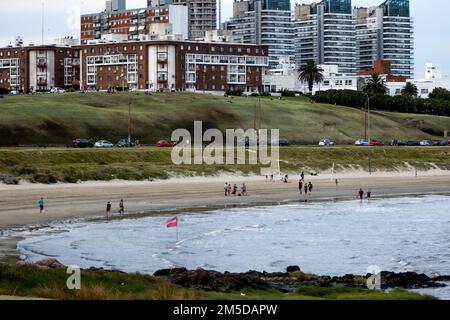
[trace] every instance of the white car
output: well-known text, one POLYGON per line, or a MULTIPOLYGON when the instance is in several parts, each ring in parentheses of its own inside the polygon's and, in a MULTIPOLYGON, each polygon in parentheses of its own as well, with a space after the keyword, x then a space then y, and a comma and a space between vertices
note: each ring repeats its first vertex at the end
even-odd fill
POLYGON ((369 141, 364 139, 360 139, 356 141, 355 144, 357 146, 369 146, 369 141))
POLYGON ((20 93, 16 90, 11 90, 10 93, 12 95, 17 95, 20 93))
POLYGON ((329 139, 323 139, 319 142, 319 146, 324 146, 326 147, 335 146, 335 142, 334 142, 329 139))
POLYGON ((101 141, 97 141, 94 145, 95 148, 114 148, 114 145, 110 142, 106 140, 99 140, 101 141))
POLYGON ((65 93, 65 90, 61 88, 55 87, 51 89, 50 92, 51 93, 65 93))
POLYGON ((433 146, 433 142, 429 140, 424 140, 420 141, 420 146, 433 146))

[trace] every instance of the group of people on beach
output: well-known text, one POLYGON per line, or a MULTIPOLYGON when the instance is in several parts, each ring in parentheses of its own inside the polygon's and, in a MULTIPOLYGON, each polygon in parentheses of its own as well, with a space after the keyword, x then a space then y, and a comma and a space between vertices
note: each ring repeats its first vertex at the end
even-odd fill
POLYGON ((224 188, 224 192, 225 196, 232 196, 230 195, 237 196, 247 196, 247 187, 245 183, 243 183, 240 189, 240 193, 238 193, 238 188, 237 184, 232 185, 231 183, 226 182, 224 188))
MULTIPOLYGON (((358 192, 357 197, 362 201, 363 201, 365 193, 363 189, 361 187, 360 190, 358 192)), ((366 195, 368 200, 371 200, 372 196, 372 192, 371 191, 367 191, 366 195)))
MULTIPOLYGON (((111 215, 112 206, 111 202, 108 202, 106 206, 106 218, 109 219, 110 219, 111 215)), ((118 213, 122 216, 124 213, 125 212, 124 207, 124 202, 122 198, 119 203, 119 208, 118 213)))
POLYGON ((299 191, 301 196, 303 193, 303 191, 306 196, 308 193, 312 193, 314 187, 312 183, 310 182, 306 183, 304 180, 300 179, 299 182, 299 191))

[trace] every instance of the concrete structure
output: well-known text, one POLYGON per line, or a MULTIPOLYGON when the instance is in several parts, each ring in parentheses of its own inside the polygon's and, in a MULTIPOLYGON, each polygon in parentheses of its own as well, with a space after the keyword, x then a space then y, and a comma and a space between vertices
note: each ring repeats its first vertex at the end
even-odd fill
POLYGON ((187 7, 189 12, 189 39, 194 40, 192 39, 202 38, 205 36, 205 32, 215 30, 218 26, 217 21, 218 19, 217 14, 218 10, 217 5, 221 1, 213 0, 147 0, 148 7, 164 7, 168 5, 183 5, 187 7))
POLYGON ((43 46, 35 46, 31 45, 26 47, 12 47, 0 48, 0 87, 26 93, 40 91, 48 91, 55 87, 68 88, 79 88, 79 60, 78 51, 70 47, 53 45, 43 46))
POLYGON ((282 60, 289 60, 292 64, 294 61, 294 41, 295 31, 291 15, 290 0, 235 0, 233 7, 233 16, 230 21, 225 23, 225 27, 230 33, 232 37, 241 38, 243 43, 265 45, 269 46, 269 63, 271 69, 276 69, 280 64, 282 60))
POLYGON ((357 23, 356 28, 357 49, 358 57, 358 69, 366 69, 370 68, 374 60, 387 60, 391 62, 392 70, 392 74, 396 76, 403 76, 409 78, 413 78, 414 72, 414 41, 413 20, 410 16, 409 0, 388 0, 378 6, 367 8, 354 8, 354 15, 357 23))
POLYGON ((160 90, 165 91, 180 90, 214 92, 224 92, 229 89, 256 92, 262 91, 262 77, 268 64, 268 48, 264 46, 237 44, 194 42, 167 40, 160 37, 160 40, 128 42, 118 42, 91 44, 78 47, 81 52, 81 79, 82 87, 87 90, 107 90, 111 88, 138 90, 160 90))
POLYGON ((295 12, 296 39, 295 50, 295 60, 297 65, 302 65, 306 64, 308 60, 314 60, 317 64, 338 65, 339 73, 354 75, 356 74, 356 53, 355 26, 351 4, 351 0, 323 0, 322 2, 309 4, 296 5, 295 12))
POLYGON ((439 65, 431 63, 426 63, 425 66, 425 79, 429 80, 433 80, 435 79, 439 80, 443 78, 441 70, 441 68, 439 65))
MULTIPOLYGON (((151 26, 154 24, 168 24, 173 32, 182 35, 184 40, 189 37, 189 18, 188 7, 181 5, 173 5, 169 5, 136 9, 128 10, 116 10, 110 11, 107 8, 104 12, 84 15, 81 16, 81 44, 86 44, 91 40, 137 40, 142 35, 150 33, 151 26)), ((122 6, 117 7, 122 9, 122 6)))
MULTIPOLYGON (((263 78, 264 88, 265 92, 278 92, 286 90, 304 93, 309 93, 308 84, 300 81, 298 78, 299 75, 297 70, 294 65, 284 65, 282 68, 274 70, 269 70, 263 78)), ((336 65, 319 65, 320 68, 323 69, 324 81, 313 86, 313 95, 318 91, 323 91, 335 89, 338 90, 357 90, 358 77, 354 75, 342 74, 338 71, 339 67, 336 65)))

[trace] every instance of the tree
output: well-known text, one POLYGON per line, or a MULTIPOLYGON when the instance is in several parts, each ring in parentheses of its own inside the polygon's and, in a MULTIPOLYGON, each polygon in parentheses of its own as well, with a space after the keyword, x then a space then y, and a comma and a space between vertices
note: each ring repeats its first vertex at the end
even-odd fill
POLYGON ((435 99, 450 100, 450 91, 444 88, 443 88, 437 87, 439 88, 435 88, 429 95, 430 100, 431 99, 435 99))
POLYGON ((372 94, 386 94, 388 90, 384 80, 382 76, 376 73, 372 73, 374 74, 371 74, 366 83, 363 89, 364 92, 372 94))
POLYGON ((407 82, 405 86, 401 91, 402 95, 408 96, 412 96, 417 97, 419 92, 417 86, 410 82, 407 82))
POLYGON ((299 75, 298 77, 300 81, 308 83, 308 86, 309 90, 311 96, 313 92, 313 87, 315 83, 317 84, 323 81, 324 79, 323 72, 324 70, 318 67, 315 62, 314 60, 308 60, 306 64, 301 66, 298 71, 299 75))

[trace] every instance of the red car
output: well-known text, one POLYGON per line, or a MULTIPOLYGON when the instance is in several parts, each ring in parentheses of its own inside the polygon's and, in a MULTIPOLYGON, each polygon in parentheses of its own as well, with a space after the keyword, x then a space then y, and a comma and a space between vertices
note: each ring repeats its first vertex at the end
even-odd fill
POLYGON ((385 145, 382 141, 376 140, 371 140, 369 144, 371 146, 383 146, 385 145))
POLYGON ((156 143, 156 145, 157 147, 162 148, 170 148, 176 146, 176 143, 170 142, 166 140, 161 140, 156 143))

